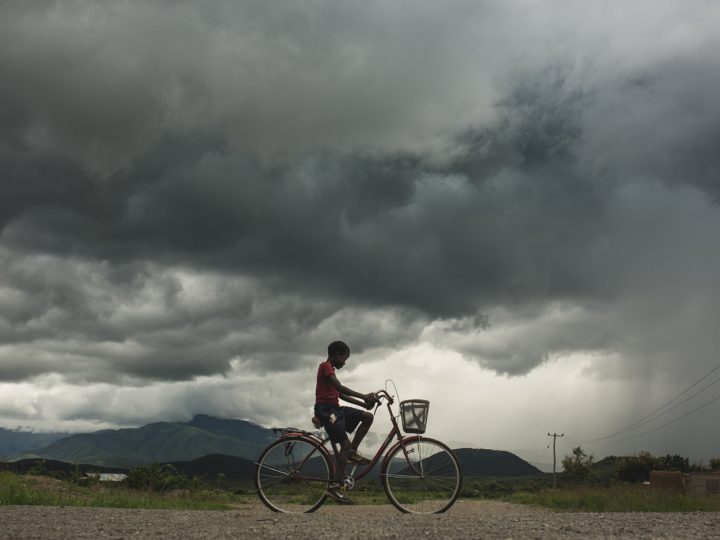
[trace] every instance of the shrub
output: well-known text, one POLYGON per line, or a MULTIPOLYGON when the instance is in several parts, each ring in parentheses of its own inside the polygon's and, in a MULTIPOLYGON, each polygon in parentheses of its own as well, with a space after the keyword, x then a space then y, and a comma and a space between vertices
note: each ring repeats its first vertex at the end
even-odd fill
POLYGON ((184 474, 178 472, 174 466, 167 464, 153 464, 141 467, 130 470, 127 477, 126 482, 129 487, 140 490, 149 491, 156 491, 163 492, 168 490, 188 488, 191 484, 188 479, 184 474))
POLYGON ((583 449, 579 446, 572 450, 573 454, 572 456, 565 456, 562 461, 565 472, 575 479, 585 481, 590 473, 593 463, 594 457, 591 455, 587 455, 583 449))
POLYGON ((650 470, 688 472, 690 469, 689 459, 678 455, 667 455, 663 457, 656 457, 645 450, 637 454, 619 457, 616 464, 618 479, 630 482, 637 482, 648 481, 650 470))
POLYGON ((58 477, 61 479, 66 480, 73 484, 80 486, 89 486, 99 484, 99 475, 85 475, 77 464, 68 472, 58 477))
POLYGON ((655 458, 649 452, 643 451, 637 454, 618 457, 616 464, 618 479, 623 481, 634 482, 641 482, 649 480, 649 472, 655 468, 655 458))
POLYGON ((33 466, 26 471, 26 474, 31 475, 42 475, 46 473, 45 464, 45 460, 37 460, 33 466))

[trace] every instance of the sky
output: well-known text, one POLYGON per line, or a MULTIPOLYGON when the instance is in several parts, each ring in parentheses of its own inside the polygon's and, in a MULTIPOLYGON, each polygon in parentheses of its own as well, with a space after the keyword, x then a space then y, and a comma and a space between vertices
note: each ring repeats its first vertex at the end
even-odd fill
MULTIPOLYGON (((388 386, 401 398, 430 399, 429 433, 457 445, 523 451, 542 463, 552 459, 548 433, 557 433, 560 456, 580 445, 597 458, 639 452, 682 454, 699 463, 720 455, 720 433, 716 428, 720 348, 720 66, 720 3, 709 1, 404 1, 262 0, 230 1, 41 0, 0 3, 0 426, 40 431, 90 431, 188 419, 199 413, 310 429, 316 371, 331 340, 346 340, 353 354, 337 378, 362 393, 388 386)), ((380 411, 367 443, 373 445, 388 429, 387 413, 380 411)))

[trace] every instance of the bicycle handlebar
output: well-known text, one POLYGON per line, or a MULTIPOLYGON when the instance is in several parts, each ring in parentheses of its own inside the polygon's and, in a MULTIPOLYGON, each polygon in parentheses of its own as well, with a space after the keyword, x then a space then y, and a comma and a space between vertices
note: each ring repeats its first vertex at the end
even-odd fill
POLYGON ((386 390, 382 389, 380 390, 379 390, 374 393, 379 402, 381 397, 387 400, 390 404, 394 404, 394 399, 390 396, 386 390))

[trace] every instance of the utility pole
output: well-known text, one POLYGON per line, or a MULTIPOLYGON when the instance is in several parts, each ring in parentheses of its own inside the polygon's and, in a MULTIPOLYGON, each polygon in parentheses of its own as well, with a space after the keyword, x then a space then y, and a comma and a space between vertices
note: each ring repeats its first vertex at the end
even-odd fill
POLYGON ((548 437, 553 437, 553 489, 557 488, 556 487, 556 438, 565 436, 562 434, 558 435, 557 433, 548 433, 548 437))

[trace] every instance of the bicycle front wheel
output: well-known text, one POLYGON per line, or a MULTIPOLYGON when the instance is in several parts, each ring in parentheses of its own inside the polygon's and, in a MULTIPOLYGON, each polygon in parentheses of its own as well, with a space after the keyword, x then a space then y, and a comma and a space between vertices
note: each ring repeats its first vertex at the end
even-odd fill
POLYGON ((301 437, 286 437, 278 440, 265 449, 257 461, 255 482, 258 494, 263 503, 275 512, 293 513, 312 512, 321 506, 326 500, 325 490, 331 477, 331 468, 326 454, 319 443, 309 438, 301 437))
POLYGON ((406 438, 390 450, 384 461, 381 476, 386 494, 393 505, 401 511, 407 513, 441 513, 450 508, 459 496, 462 486, 462 472, 457 458, 450 448, 440 441, 419 436, 406 438))

